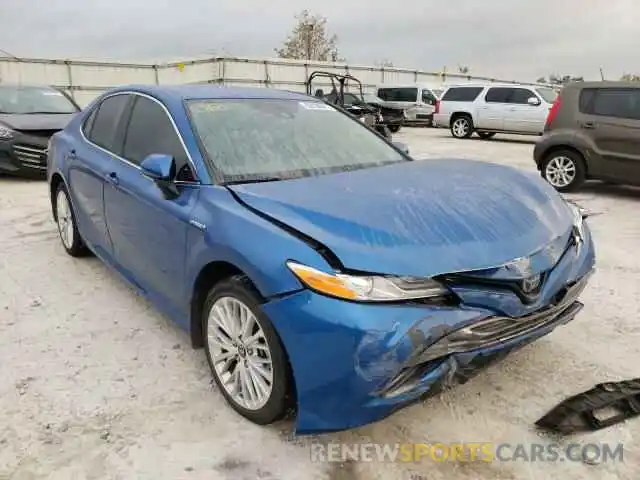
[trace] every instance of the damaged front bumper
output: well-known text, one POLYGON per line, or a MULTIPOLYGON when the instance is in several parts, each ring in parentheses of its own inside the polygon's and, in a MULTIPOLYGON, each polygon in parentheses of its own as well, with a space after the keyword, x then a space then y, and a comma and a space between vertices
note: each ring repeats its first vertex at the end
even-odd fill
POLYGON ((441 306, 415 303, 397 304, 370 304, 343 301, 304 290, 289 296, 268 302, 262 306, 279 333, 290 360, 296 387, 297 403, 296 433, 309 434, 350 429, 380 420, 397 410, 456 383, 462 383, 487 366, 511 352, 549 333, 558 326, 571 321, 583 306, 577 299, 585 287, 596 261, 591 238, 582 248, 570 251, 550 270, 536 304, 527 306, 517 315, 513 314, 514 303, 513 294, 488 290, 482 306, 477 306, 478 292, 463 289, 456 291, 462 302, 457 306, 441 306))

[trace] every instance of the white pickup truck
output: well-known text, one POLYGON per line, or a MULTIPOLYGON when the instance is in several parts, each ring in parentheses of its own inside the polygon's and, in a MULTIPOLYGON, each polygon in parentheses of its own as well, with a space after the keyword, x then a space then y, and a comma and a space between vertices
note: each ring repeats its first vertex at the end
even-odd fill
POLYGON ((492 84, 490 85, 462 85, 449 87, 436 104, 434 115, 434 126, 448 128, 453 136, 460 139, 469 138, 475 131, 481 138, 488 139, 498 133, 505 133, 529 135, 542 135, 548 113, 557 95, 553 88, 512 84, 502 85, 492 84))

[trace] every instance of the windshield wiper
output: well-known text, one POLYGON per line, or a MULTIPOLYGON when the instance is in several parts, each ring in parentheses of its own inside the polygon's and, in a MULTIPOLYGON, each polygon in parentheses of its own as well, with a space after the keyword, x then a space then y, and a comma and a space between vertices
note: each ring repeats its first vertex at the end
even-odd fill
POLYGON ((243 184, 259 183, 263 183, 284 180, 280 177, 262 177, 254 179, 234 180, 228 181, 222 183, 223 186, 243 184))
POLYGON ((30 111, 26 112, 21 113, 23 114, 29 115, 32 114, 53 114, 51 115, 59 114, 63 115, 62 114, 66 115, 74 113, 75 112, 71 112, 47 111, 30 111))

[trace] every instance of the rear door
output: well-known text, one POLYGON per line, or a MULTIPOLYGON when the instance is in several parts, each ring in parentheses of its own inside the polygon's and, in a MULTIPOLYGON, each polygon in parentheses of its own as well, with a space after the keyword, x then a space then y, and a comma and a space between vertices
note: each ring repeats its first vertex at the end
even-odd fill
POLYGON ((104 187, 109 172, 116 157, 119 153, 122 134, 122 118, 131 100, 130 94, 117 94, 105 98, 102 102, 95 106, 81 127, 82 135, 87 142, 78 142, 70 153, 68 177, 70 191, 79 227, 85 240, 94 247, 98 254, 109 260, 112 253, 111 243, 109 238, 104 211, 104 187))
POLYGON ((601 176, 637 183, 640 179, 640 88, 584 88, 580 94, 579 109, 579 125, 583 134, 591 138, 596 153, 604 162, 594 162, 593 168, 595 173, 601 176))
POLYGON ((507 131, 528 134, 542 134, 545 122, 549 109, 549 105, 536 93, 532 89, 519 87, 517 88, 510 88, 510 94, 507 100, 507 105, 504 114, 504 130, 507 131), (532 98, 536 99, 537 104, 530 104, 528 100, 532 98))
POLYGON ((183 303, 187 286, 184 282, 187 231, 189 227, 189 215, 194 207, 199 191, 194 169, 168 112, 158 100, 136 94, 123 140, 122 158, 112 164, 109 175, 110 182, 105 189, 105 206, 107 223, 113 243, 114 256, 126 276, 161 304, 164 310, 180 316, 185 315, 183 303), (149 154, 172 154, 176 163, 180 194, 175 198, 167 198, 154 182, 142 173, 140 164, 149 154))
POLYGON ((435 105, 437 100, 436 96, 432 93, 430 89, 426 88, 419 89, 419 104, 416 111, 416 116, 418 120, 427 120, 431 118, 435 110, 435 105))
POLYGON ((510 94, 510 89, 502 87, 490 87, 487 91, 483 99, 478 101, 477 117, 475 126, 479 129, 495 130, 500 131, 504 129, 504 114, 507 107, 507 101, 510 94))

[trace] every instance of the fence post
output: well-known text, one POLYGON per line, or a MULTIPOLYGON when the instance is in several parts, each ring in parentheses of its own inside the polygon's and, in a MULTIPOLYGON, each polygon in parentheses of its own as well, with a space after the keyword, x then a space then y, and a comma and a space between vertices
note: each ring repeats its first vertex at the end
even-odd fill
POLYGON ((68 89, 73 100, 75 101, 76 99, 75 95, 75 91, 73 83, 72 68, 71 63, 69 60, 65 60, 64 62, 67 68, 68 84, 68 89))

